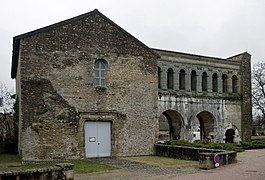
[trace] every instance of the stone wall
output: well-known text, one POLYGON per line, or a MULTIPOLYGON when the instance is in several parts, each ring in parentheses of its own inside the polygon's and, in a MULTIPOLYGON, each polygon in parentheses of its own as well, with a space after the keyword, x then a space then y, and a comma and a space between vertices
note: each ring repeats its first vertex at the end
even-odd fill
POLYGON ((155 144, 154 148, 155 150, 155 155, 160 156, 174 158, 188 160, 199 161, 199 167, 203 169, 211 169, 215 168, 215 164, 213 158, 217 153, 219 157, 219 166, 221 166, 229 164, 237 163, 237 153, 233 151, 228 151, 212 149, 201 148, 197 148, 181 146, 175 146, 167 145, 155 144))
POLYGON ((241 64, 242 74, 242 86, 241 84, 242 92, 242 123, 242 132, 243 140, 248 141, 252 140, 251 139, 252 131, 252 105, 251 78, 251 55, 247 53, 244 53, 241 58, 242 58, 241 64))
POLYGON ((156 132, 158 128, 157 111, 157 92, 156 55, 151 50, 101 14, 95 12, 63 23, 39 30, 38 33, 27 34, 20 39, 20 57, 19 55, 21 81, 17 83, 21 88, 20 102, 22 107, 20 117, 21 121, 20 140, 22 157, 23 161, 34 160, 38 161, 42 160, 84 158, 84 121, 105 121, 101 112, 112 114, 114 118, 106 119, 112 122, 112 155, 143 155, 152 154, 156 132), (106 87, 96 87, 94 67, 97 59, 103 59, 107 62, 106 87), (79 117, 80 114, 90 114, 97 113, 101 117, 96 119, 89 117, 79 117))
POLYGON ((158 103, 159 105, 159 115, 165 115, 169 111, 175 111, 179 118, 173 116, 168 119, 180 119, 182 124, 180 136, 180 139, 191 141, 193 140, 192 133, 196 131, 200 125, 197 116, 202 112, 207 112, 214 120, 214 132, 211 134, 214 142, 225 142, 225 133, 229 128, 235 130, 235 134, 234 142, 238 142, 242 139, 245 140, 250 139, 251 133, 251 122, 252 116, 251 107, 251 88, 250 55, 246 53, 240 54, 230 58, 224 59, 176 52, 156 49, 153 50, 162 56, 158 61, 159 91, 158 103), (204 85, 207 87, 203 91, 203 74, 206 74, 204 85), (181 71, 184 72, 184 77, 181 79, 181 71), (184 87, 181 87, 181 83, 184 83, 184 87), (216 79, 214 85, 214 74, 216 79), (224 80, 225 76, 228 79, 224 80))
POLYGON ((74 166, 71 164, 63 163, 65 164, 59 164, 53 167, 42 168, 38 169, 26 170, 20 170, 4 172, 0 172, 0 180, 20 179, 35 180, 35 179, 42 180, 51 179, 49 180, 54 180, 58 179, 63 180, 73 180, 74 178, 74 174, 73 169, 74 171, 74 166))
POLYGON ((158 98, 159 108, 159 115, 168 110, 174 110, 180 115, 182 132, 181 132, 180 139, 185 140, 192 141, 193 137, 192 136, 198 126, 195 125, 200 123, 197 117, 199 113, 207 111, 213 116, 214 120, 214 130, 213 128, 214 135, 213 142, 224 142, 226 128, 230 123, 234 125, 239 132, 241 132, 241 113, 237 113, 241 108, 241 103, 238 101, 224 100, 221 98, 199 97, 196 98, 184 96, 178 97, 175 95, 167 95, 163 94, 158 98))

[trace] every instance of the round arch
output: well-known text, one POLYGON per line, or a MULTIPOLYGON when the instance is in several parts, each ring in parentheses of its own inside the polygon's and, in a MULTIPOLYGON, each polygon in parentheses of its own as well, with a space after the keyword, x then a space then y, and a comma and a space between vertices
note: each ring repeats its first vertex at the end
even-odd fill
POLYGON ((215 137, 215 130, 214 128, 215 118, 212 113, 211 113, 207 111, 203 111, 199 113, 196 116, 198 120, 199 126, 200 137, 200 141, 212 141, 215 137))
POLYGON ((159 118, 159 140, 176 140, 181 139, 182 135, 182 129, 184 125, 184 121, 183 118, 180 113, 174 110, 167 110, 162 113, 161 114, 159 118))
POLYGON ((225 133, 225 143, 233 143, 234 142, 235 130, 232 128, 228 129, 227 129, 225 133))
POLYGON ((228 123, 228 125, 225 129, 224 139, 225 143, 239 143, 241 140, 240 133, 238 129, 234 124, 230 123, 228 123))

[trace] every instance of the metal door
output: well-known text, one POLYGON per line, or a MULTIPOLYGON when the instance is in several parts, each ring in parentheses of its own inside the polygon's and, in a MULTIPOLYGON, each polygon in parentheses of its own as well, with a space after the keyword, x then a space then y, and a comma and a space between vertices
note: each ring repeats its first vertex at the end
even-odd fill
POLYGON ((85 122, 85 147, 86 157, 103 157, 110 156, 111 154, 111 122, 96 122, 90 121, 92 122, 85 122))

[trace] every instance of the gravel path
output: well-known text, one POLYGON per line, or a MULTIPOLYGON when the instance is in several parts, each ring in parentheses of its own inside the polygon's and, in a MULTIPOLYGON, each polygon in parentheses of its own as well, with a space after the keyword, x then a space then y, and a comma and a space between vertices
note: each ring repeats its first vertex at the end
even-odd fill
POLYGON ((167 168, 150 165, 145 164, 128 160, 117 158, 101 158, 93 159, 93 161, 102 163, 107 164, 121 168, 121 169, 116 170, 108 172, 104 172, 85 174, 79 174, 75 175, 75 180, 98 179, 106 179, 117 180, 124 179, 128 180, 135 179, 170 179, 193 180, 205 180, 209 179, 220 180, 224 179, 235 180, 250 179, 261 180, 265 180, 265 149, 260 150, 252 150, 246 151, 242 153, 238 153, 238 163, 236 164, 224 166, 216 169, 208 170, 201 170, 193 168, 167 168))
POLYGON ((76 174, 75 177, 76 180, 95 179, 111 179, 115 180, 124 179, 147 179, 155 177, 171 175, 175 175, 186 174, 194 173, 199 171, 200 170, 192 167, 190 168, 185 168, 165 167, 161 167, 133 161, 125 159, 117 158, 113 157, 111 158, 103 158, 89 159, 91 160, 98 163, 106 164, 114 166, 120 168, 120 169, 112 171, 86 174, 76 174))

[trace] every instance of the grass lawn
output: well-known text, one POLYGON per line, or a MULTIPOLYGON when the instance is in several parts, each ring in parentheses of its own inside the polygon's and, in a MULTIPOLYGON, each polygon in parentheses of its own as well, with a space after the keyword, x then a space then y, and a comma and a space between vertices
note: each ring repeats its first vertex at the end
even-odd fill
MULTIPOLYGON (((20 159, 18 155, 16 154, 0 154, 0 171, 19 170, 34 169, 38 168, 42 168, 56 165, 59 162, 47 163, 35 164, 32 163, 22 164, 20 159)), ((74 161, 67 161, 67 163, 75 164, 74 165, 74 170, 76 174, 88 173, 104 171, 108 171, 117 169, 118 168, 108 165, 96 163, 88 160, 76 160, 74 161)))
POLYGON ((251 139, 254 140, 261 139, 265 139, 265 136, 252 136, 251 139))
POLYGON ((126 160, 134 161, 151 165, 153 165, 161 167, 167 167, 182 168, 186 168, 190 167, 197 168, 199 167, 199 162, 197 161, 192 161, 176 159, 172 158, 156 156, 137 156, 135 157, 125 157, 122 159, 128 159, 126 160))

